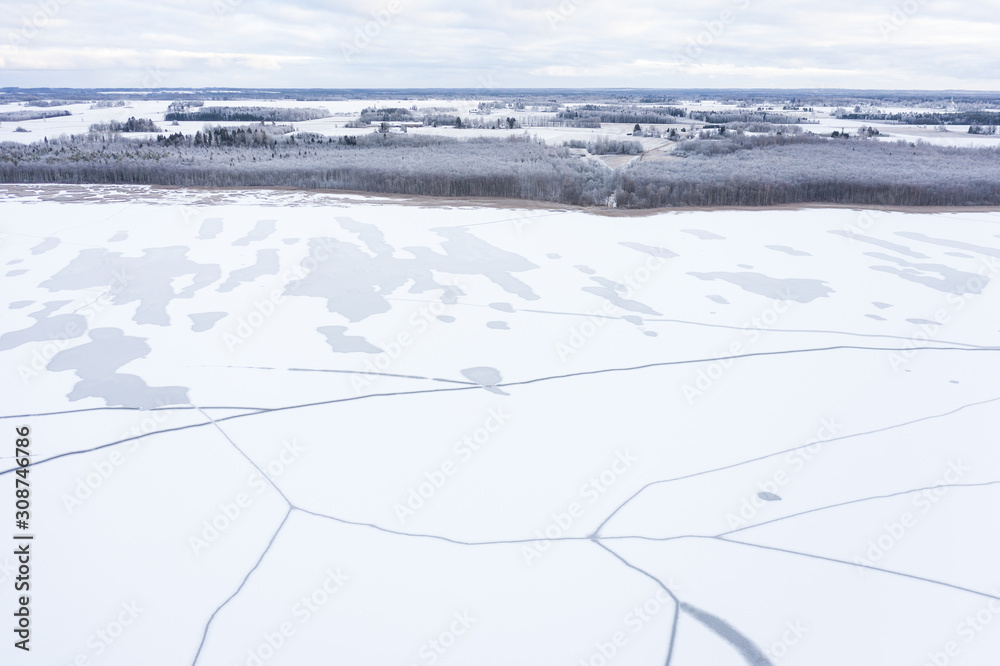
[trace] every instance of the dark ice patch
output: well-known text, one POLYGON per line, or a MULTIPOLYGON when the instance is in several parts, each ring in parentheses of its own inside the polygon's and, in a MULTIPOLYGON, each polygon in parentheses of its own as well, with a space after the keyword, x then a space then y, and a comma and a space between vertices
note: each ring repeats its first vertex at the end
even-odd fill
POLYGON ((726 272, 698 273, 692 272, 688 274, 703 280, 721 280, 735 285, 748 292, 779 300, 790 300, 802 303, 808 303, 816 299, 829 296, 834 290, 827 286, 824 281, 812 279, 788 278, 773 278, 764 274, 747 272, 738 273, 726 272))
POLYGON ((328 344, 335 353, 381 353, 381 349, 369 343, 364 337, 346 335, 347 327, 339 326, 327 326, 317 328, 317 331, 324 335, 328 344))
POLYGON ((233 246, 244 246, 248 245, 252 242, 258 242, 267 239, 270 235, 274 233, 276 226, 276 220, 261 220, 256 223, 254 228, 245 236, 233 242, 233 246))
POLYGON ((187 315, 193 322, 191 329, 194 332, 202 332, 212 329, 216 323, 228 314, 225 312, 207 312, 205 313, 198 313, 187 315))
POLYGON ((55 372, 74 370, 80 379, 68 396, 72 402, 90 397, 102 399, 109 405, 145 409, 178 404, 189 404, 188 389, 180 386, 162 387, 150 387, 139 376, 117 372, 118 369, 130 362, 148 355, 150 349, 143 338, 126 336, 119 328, 98 328, 89 332, 91 342, 56 353, 46 367, 55 372))

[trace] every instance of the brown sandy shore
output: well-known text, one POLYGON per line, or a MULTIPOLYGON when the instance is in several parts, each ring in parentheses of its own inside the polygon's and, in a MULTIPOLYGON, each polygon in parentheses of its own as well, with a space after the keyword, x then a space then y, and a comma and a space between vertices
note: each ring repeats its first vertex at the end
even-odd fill
POLYGON ((254 201, 254 205, 273 206, 332 205, 341 206, 351 203, 403 205, 438 208, 484 208, 514 210, 575 211, 610 217, 644 217, 673 212, 710 211, 740 211, 832 209, 863 210, 932 214, 939 213, 1000 212, 1000 206, 894 206, 829 203, 801 203, 764 206, 673 207, 650 209, 617 209, 605 207, 587 207, 544 201, 487 197, 437 197, 418 195, 387 194, 363 191, 285 188, 281 187, 242 187, 224 188, 145 185, 69 184, 47 183, 43 184, 0 184, 0 202, 29 198, 37 200, 70 203, 140 203, 174 205, 230 205, 238 203, 238 198, 249 193, 267 195, 267 200, 254 201))

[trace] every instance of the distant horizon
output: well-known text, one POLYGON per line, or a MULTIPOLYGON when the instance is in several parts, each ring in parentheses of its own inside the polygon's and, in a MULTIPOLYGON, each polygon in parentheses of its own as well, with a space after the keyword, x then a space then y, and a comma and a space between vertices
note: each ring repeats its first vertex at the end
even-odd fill
POLYGON ((481 94, 496 92, 602 92, 713 93, 849 93, 872 94, 878 93, 947 95, 951 94, 1000 95, 1000 89, 870 88, 818 87, 703 87, 597 86, 516 86, 492 88, 445 86, 399 87, 352 86, 348 87, 295 86, 282 87, 260 86, 238 86, 219 84, 220 85, 151 87, 133 86, 0 86, 0 94, 8 94, 12 92, 32 93, 38 91, 108 91, 150 94, 167 93, 178 91, 205 92, 305 92, 343 92, 365 91, 423 93, 443 91, 470 92, 481 94))

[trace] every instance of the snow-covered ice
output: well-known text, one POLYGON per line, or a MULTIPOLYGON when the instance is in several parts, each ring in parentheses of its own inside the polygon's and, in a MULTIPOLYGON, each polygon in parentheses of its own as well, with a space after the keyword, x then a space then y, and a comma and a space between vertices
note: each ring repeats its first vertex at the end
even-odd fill
MULTIPOLYGON (((54 186, 7 187, 0 198, 0 262, 8 268, 0 305, 0 367, 5 376, 1 496, 14 497, 14 425, 32 427, 34 649, 22 664, 311 666, 315 664, 530 666, 769 664, 820 666, 949 663, 992 665, 1000 651, 1000 581, 995 567, 1000 500, 1000 290, 1000 214, 983 212, 911 213, 831 208, 604 215, 555 208, 505 209, 326 194, 54 186)), ((13 556, 0 554, 0 609, 13 608, 13 556)))

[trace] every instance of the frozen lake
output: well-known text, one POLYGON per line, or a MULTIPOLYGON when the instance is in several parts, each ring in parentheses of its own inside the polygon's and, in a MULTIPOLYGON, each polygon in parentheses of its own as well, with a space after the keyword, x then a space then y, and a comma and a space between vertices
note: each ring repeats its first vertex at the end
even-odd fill
MULTIPOLYGON (((139 187, 5 186, 0 192, 0 265, 5 273, 0 334, 6 440, 0 486, 13 497, 13 426, 30 425, 33 435, 34 620, 37 664, 306 666, 310 664, 532 666, 795 664, 821 666, 993 662, 1000 649, 995 527, 1000 519, 1000 321, 1000 213, 912 213, 822 208, 608 216, 555 208, 489 208, 317 193, 184 191, 139 187)), ((13 556, 0 556, 0 606, 13 607, 13 556)))

